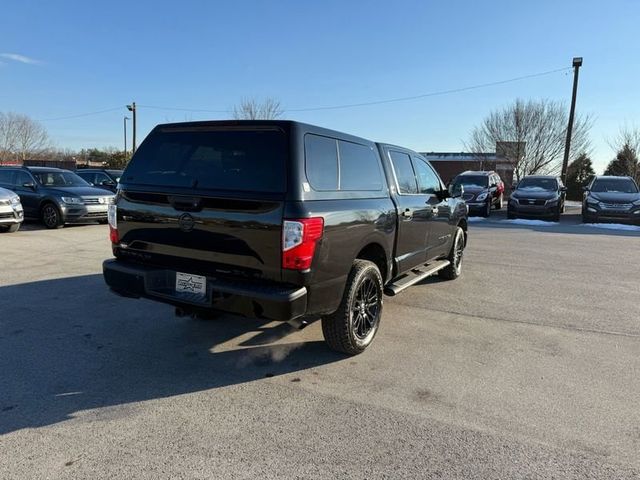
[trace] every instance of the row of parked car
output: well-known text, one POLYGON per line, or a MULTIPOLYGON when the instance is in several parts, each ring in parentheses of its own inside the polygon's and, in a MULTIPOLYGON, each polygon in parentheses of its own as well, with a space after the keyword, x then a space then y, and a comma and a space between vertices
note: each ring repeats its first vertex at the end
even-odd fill
MULTIPOLYGON (((584 189, 582 212, 582 223, 614 222, 640 224, 640 191, 634 179, 630 177, 618 176, 595 176, 584 189)), ((555 176, 531 175, 523 178, 513 186, 507 205, 507 215, 508 219, 525 218, 540 218, 558 221, 565 210, 566 195, 567 189, 560 178, 555 176)), ((505 202, 505 184, 497 173, 492 171, 467 171, 455 177, 452 183, 454 189, 462 187, 464 199, 468 205, 470 214, 489 217, 493 208, 502 209, 505 202)))
POLYGON ((47 229, 60 228, 69 223, 84 223, 92 221, 107 223, 108 205, 113 203, 117 184, 123 171, 118 170, 90 169, 81 170, 76 173, 63 169, 44 167, 0 167, 0 231, 16 232, 25 218, 39 219, 47 229))
MULTIPOLYGON (((16 232, 25 218, 40 219, 46 228, 60 228, 68 223, 83 223, 89 221, 107 222, 107 205, 111 203, 123 170, 101 169, 85 169, 74 172, 55 168, 33 167, 0 167, 0 232, 16 232)), ((471 215, 490 216, 493 208, 500 210, 507 204, 507 215, 508 219, 525 218, 542 218, 558 221, 565 208, 567 189, 559 177, 537 175, 527 176, 512 187, 512 192, 507 202, 505 195, 505 185, 498 173, 491 171, 467 171, 456 176, 452 183, 453 189, 463 189, 462 197, 467 204, 471 215)), ((640 191, 635 181, 630 177, 608 176, 596 176, 584 189, 582 212, 583 223, 591 223, 616 221, 625 223, 640 224, 640 191)))

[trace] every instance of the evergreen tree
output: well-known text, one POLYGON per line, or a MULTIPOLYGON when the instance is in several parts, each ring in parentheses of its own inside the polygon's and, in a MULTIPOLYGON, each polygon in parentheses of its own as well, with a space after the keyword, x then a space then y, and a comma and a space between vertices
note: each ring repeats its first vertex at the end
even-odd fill
POLYGON ((592 164, 592 161, 586 153, 582 153, 572 162, 568 166, 566 181, 567 193, 567 198, 571 200, 582 200, 582 189, 590 180, 595 174, 592 164))
POLYGON ((640 166, 638 161, 637 152, 626 142, 618 152, 615 159, 612 160, 607 167, 604 173, 605 175, 630 176, 640 181, 640 166))

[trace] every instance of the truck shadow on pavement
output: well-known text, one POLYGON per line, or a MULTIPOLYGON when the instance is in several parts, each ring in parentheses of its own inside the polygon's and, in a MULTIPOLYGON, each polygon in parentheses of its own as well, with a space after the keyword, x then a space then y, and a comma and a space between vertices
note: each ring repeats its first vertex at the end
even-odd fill
POLYGON ((124 299, 110 293, 99 274, 0 287, 0 430, 2 434, 21 429, 45 426, 71 419, 76 412, 161 398, 233 385, 304 370, 342 360, 348 357, 329 350, 321 339, 304 341, 309 335, 285 324, 274 324, 267 320, 246 319, 227 315, 215 320, 197 320, 174 317, 172 307, 148 301, 124 299))

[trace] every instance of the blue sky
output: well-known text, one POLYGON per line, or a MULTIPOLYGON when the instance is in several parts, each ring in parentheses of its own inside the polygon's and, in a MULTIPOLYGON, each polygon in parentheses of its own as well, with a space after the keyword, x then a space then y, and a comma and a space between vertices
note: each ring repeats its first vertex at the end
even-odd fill
MULTIPOLYGON (((139 135, 142 139, 156 123, 225 117, 229 114, 150 109, 142 105, 195 109, 228 110, 243 97, 274 97, 291 109, 372 101, 482 84, 570 66, 572 56, 583 56, 577 112, 594 116, 592 136, 596 166, 601 170, 613 155, 605 139, 614 136, 622 124, 640 126, 640 0, 479 1, 248 1, 111 1, 107 2, 4 0, 0 8, 0 53, 23 56, 0 55, 0 111, 22 112, 45 123, 58 148, 121 146, 124 105, 134 100, 139 104, 139 135), (120 107, 117 111, 66 120, 49 119, 120 107)), ((411 101, 339 110, 286 113, 288 117, 423 151, 461 151, 471 129, 490 111, 521 97, 570 100, 572 72, 563 72, 497 86, 411 101)))

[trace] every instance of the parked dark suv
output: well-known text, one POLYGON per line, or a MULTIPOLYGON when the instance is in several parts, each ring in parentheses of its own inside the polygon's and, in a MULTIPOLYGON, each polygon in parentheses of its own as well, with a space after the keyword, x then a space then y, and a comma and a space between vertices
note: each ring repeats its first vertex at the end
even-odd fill
POLYGON ((582 210, 583 223, 610 222, 630 223, 640 225, 640 195, 638 186, 632 177, 610 176, 596 176, 585 189, 582 210))
POLYGON ((118 183, 123 172, 123 170, 108 169, 98 169, 86 168, 77 170, 76 174, 92 185, 115 193, 118 183))
POLYGON ((492 171, 465 171, 454 178, 452 184, 456 187, 462 184, 464 191, 463 197, 469 208, 470 213, 474 213, 479 214, 484 217, 490 217, 492 205, 497 209, 501 209, 503 205, 504 192, 505 188, 503 182, 498 174, 492 171))
POLYGON ((381 319, 383 294, 394 295, 435 272, 447 280, 460 276, 467 235, 467 207, 457 195, 448 191, 428 162, 414 151, 300 123, 287 121, 221 121, 161 125, 156 127, 139 147, 122 176, 115 205, 109 207, 110 236, 115 257, 103 263, 105 282, 119 295, 145 297, 177 306, 176 314, 206 315, 215 310, 283 321, 321 318, 324 337, 331 348, 351 354, 361 353, 373 340, 381 319))
POLYGON ((559 177, 539 175, 531 175, 523 178, 513 189, 508 206, 508 218, 513 219, 520 217, 529 217, 546 218, 559 222, 561 214, 565 209, 566 188, 559 177))
POLYGON ((0 186, 12 190, 19 195, 24 211, 25 218, 39 218, 47 228, 60 228, 66 223, 83 223, 91 221, 98 221, 106 223, 108 203, 113 202, 114 195, 110 192, 90 186, 87 182, 69 170, 44 167, 0 167, 0 186))

